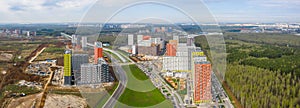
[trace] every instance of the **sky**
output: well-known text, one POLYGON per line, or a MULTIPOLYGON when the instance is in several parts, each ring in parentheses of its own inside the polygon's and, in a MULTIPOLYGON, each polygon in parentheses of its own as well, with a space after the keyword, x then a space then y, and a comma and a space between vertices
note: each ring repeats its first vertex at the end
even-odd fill
MULTIPOLYGON (((223 22, 260 23, 283 22, 295 23, 300 21, 300 16, 299 12, 300 8, 300 0, 201 0, 163 0, 159 0, 160 2, 169 3, 177 8, 171 8, 163 5, 153 4, 142 4, 134 5, 124 9, 119 13, 111 18, 111 22, 137 22, 144 19, 151 18, 155 18, 164 20, 168 20, 168 22, 189 22, 191 17, 196 17, 195 20, 199 17, 213 16, 213 19, 218 22, 223 22), (180 9, 189 9, 187 12, 192 16, 184 15, 180 12, 180 9), (208 11, 211 14, 209 15, 204 11, 208 11), (205 10, 203 6, 207 6, 207 10, 205 10), (198 4, 202 2, 204 4, 198 4), (183 6, 176 6, 181 5, 183 6)), ((86 19, 91 22, 97 20, 104 22, 114 14, 116 10, 121 9, 123 6, 139 1, 137 0, 68 0, 0 0, 0 23, 57 23, 80 22, 86 19), (86 18, 87 16, 93 18, 86 18)), ((211 19, 211 17, 207 17, 207 19, 211 19)))

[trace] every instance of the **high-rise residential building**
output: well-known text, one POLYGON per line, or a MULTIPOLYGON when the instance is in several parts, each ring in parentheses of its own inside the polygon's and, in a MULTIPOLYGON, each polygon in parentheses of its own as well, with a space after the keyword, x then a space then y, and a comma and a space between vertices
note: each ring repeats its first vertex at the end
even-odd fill
POLYGON ((103 83, 110 82, 114 81, 114 79, 112 75, 112 73, 110 73, 109 69, 109 65, 108 64, 103 58, 99 58, 98 60, 98 64, 102 65, 101 66, 101 82, 103 83))
POLYGON ((64 59, 64 85, 71 85, 72 78, 71 73, 72 72, 71 67, 72 69, 71 64, 71 52, 72 51, 68 50, 66 52, 65 50, 64 59))
POLYGON ((76 46, 78 40, 76 35, 72 35, 72 38, 71 42, 74 47, 76 46))
POLYGON ((98 60, 98 59, 103 57, 103 50, 102 43, 100 42, 95 42, 94 53, 94 63, 97 64, 98 60))
POLYGON ((179 41, 179 36, 175 35, 173 36, 173 40, 175 40, 179 41))
POLYGON ((211 75, 212 71, 210 62, 206 61, 194 61, 194 103, 197 103, 210 102, 211 98, 212 100, 211 87, 211 75))
POLYGON ((88 63, 88 54, 72 54, 72 61, 71 59, 72 65, 72 71, 74 74, 75 83, 77 84, 78 80, 79 82, 80 80, 81 70, 80 72, 81 66, 80 68, 81 64, 85 64, 88 63))
POLYGON ((187 46, 192 46, 194 43, 194 38, 192 37, 188 37, 187 40, 187 46))
POLYGON ((188 65, 189 64, 188 57, 186 56, 167 56, 163 57, 163 65, 162 69, 163 67, 162 71, 180 72, 190 72, 188 65))
POLYGON ((156 56, 160 54, 159 50, 160 51, 159 47, 160 48, 158 44, 154 45, 156 44, 153 45, 147 46, 138 46, 137 49, 138 54, 150 55, 155 56, 156 56))
POLYGON ((81 67, 81 76, 79 84, 100 84, 101 82, 101 65, 99 64, 94 64, 89 63, 85 64, 82 64, 81 67))
POLYGON ((132 54, 137 54, 138 53, 137 50, 137 46, 136 45, 132 45, 132 54))
POLYGON ((176 49, 177 51, 176 45, 168 43, 166 46, 166 56, 176 56, 176 49))
POLYGON ((87 49, 87 37, 82 37, 82 41, 81 39, 82 43, 81 46, 82 44, 82 48, 85 52, 87 49))
POLYGON ((141 41, 142 43, 143 37, 143 35, 137 35, 137 43, 138 45, 141 41))
POLYGON ((87 84, 97 84, 109 82, 112 82, 114 79, 112 75, 109 70, 109 66, 103 58, 99 58, 98 60, 98 64, 93 64, 89 63, 83 64, 81 66, 81 73, 80 77, 81 79, 79 83, 80 84, 82 85, 87 84))
POLYGON ((27 31, 26 35, 27 33, 27 37, 30 37, 30 31, 27 31))
POLYGON ((128 45, 133 45, 134 43, 134 35, 132 34, 128 34, 128 45))

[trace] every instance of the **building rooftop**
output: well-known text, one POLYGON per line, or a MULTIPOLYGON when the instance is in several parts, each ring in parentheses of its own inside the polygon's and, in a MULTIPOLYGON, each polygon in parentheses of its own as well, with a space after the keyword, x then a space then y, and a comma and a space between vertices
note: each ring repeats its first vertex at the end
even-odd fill
POLYGON ((198 61, 193 62, 196 64, 212 64, 208 61, 199 61, 201 62, 198 61))
POLYGON ((95 47, 100 48, 102 48, 102 42, 95 42, 95 47))

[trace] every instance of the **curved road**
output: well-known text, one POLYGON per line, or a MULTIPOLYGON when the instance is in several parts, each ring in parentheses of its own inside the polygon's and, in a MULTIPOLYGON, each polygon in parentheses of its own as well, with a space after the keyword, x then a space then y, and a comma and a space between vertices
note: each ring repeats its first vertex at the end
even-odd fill
POLYGON ((106 102, 102 108, 110 108, 114 107, 114 106, 118 100, 118 99, 124 91, 126 87, 127 81, 127 77, 125 72, 122 67, 118 64, 116 59, 111 56, 111 58, 113 65, 114 69, 113 67, 116 76, 119 80, 119 82, 118 86, 111 96, 106 102))

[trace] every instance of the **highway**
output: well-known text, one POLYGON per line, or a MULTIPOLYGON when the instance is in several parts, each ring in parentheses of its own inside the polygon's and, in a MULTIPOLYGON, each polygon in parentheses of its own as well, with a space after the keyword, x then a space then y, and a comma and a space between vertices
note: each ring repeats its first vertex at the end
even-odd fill
MULTIPOLYGON (((114 107, 114 106, 118 100, 121 95, 124 91, 126 87, 127 81, 127 77, 125 72, 122 67, 123 66, 120 66, 117 62, 117 60, 110 55, 111 57, 111 58, 113 65, 114 69, 113 67, 116 77, 118 78, 119 82, 118 86, 111 96, 106 102, 102 108, 110 108, 114 107)), ((107 52, 106 54, 108 54, 107 52)))
MULTIPOLYGON (((116 76, 119 80, 119 84, 118 86, 112 95, 104 105, 103 108, 109 108, 114 107, 118 99, 122 94, 124 91, 126 87, 127 81, 127 77, 125 72, 122 67, 122 65, 132 64, 136 64, 140 68, 145 68, 138 64, 137 64, 130 59, 125 55, 116 51, 107 48, 103 48, 103 50, 111 52, 116 55, 118 56, 123 63, 118 63, 118 60, 117 60, 111 56, 112 64, 110 64, 114 67, 114 71, 116 76), (127 61, 130 60, 129 62, 127 61)), ((151 65, 152 69, 152 71, 149 76, 151 79, 154 85, 162 85, 166 88, 167 88, 171 95, 172 101, 174 102, 174 106, 175 108, 179 108, 184 107, 185 104, 180 96, 170 85, 166 84, 166 83, 163 78, 159 75, 159 71, 153 66, 155 65, 151 65)), ((218 94, 220 99, 226 101, 223 103, 214 102, 207 106, 213 105, 220 106, 218 105, 223 105, 227 108, 233 108, 233 106, 231 102, 219 81, 215 75, 213 71, 212 74, 212 87, 213 95, 214 99, 218 94)), ((187 80, 188 94, 190 97, 191 95, 192 87, 193 83, 191 76, 189 76, 187 80)), ((60 33, 64 36, 68 38, 72 38, 72 36, 62 33, 60 33)), ((87 42, 87 46, 94 47, 94 44, 88 43, 87 42)), ((148 74, 150 73, 145 73, 148 74)))
MULTIPOLYGON (((110 55, 112 57, 110 57, 112 61, 112 64, 115 74, 119 81, 119 83, 116 89, 110 97, 103 106, 102 108, 111 108, 115 106, 116 102, 117 102, 119 97, 121 96, 124 91, 126 87, 127 81, 127 77, 125 72, 122 67, 114 57, 110 55)), ((125 56, 122 56, 118 53, 117 52, 107 48, 103 48, 103 50, 111 52, 118 56, 122 61, 124 63, 128 62, 126 61, 128 60, 123 57, 125 56)), ((73 37, 64 33, 60 33, 67 38, 71 39, 73 37)), ((88 46, 93 47, 94 47, 94 44, 88 43, 87 44, 88 46)), ((109 53, 105 53, 108 54, 109 56, 109 53)))
MULTIPOLYGON (((126 58, 123 58, 125 57, 121 55, 117 52, 113 50, 107 48, 103 48, 103 50, 111 52, 118 56, 122 61, 124 63, 128 61, 126 58)), ((94 44, 88 43, 86 44, 89 46, 94 47, 94 44)))

